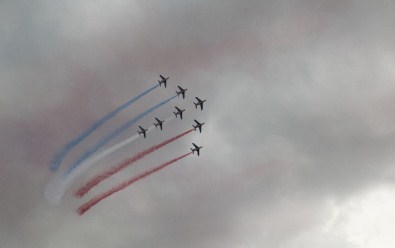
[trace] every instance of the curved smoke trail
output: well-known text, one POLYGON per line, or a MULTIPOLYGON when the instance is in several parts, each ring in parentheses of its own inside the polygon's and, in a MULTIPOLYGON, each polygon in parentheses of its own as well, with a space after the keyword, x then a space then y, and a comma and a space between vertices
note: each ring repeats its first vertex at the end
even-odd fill
MULTIPOLYGON (((71 173, 65 179, 59 176, 54 176, 50 182, 47 186, 45 190, 45 196, 48 201, 53 204, 59 203, 62 197, 72 184, 72 181, 88 169, 95 163, 112 153, 121 148, 131 143, 136 140, 142 136, 135 134, 129 138, 122 141, 94 156, 89 159, 83 163, 71 173)), ((167 123, 175 118, 174 114, 163 121, 167 123)), ((147 133, 155 129, 155 125, 153 125, 148 128, 147 133)))
POLYGON ((151 112, 164 105, 172 100, 178 96, 176 95, 175 95, 161 102, 147 110, 141 113, 118 128, 105 136, 98 142, 89 149, 80 157, 76 160, 74 162, 68 169, 64 174, 65 178, 83 162, 95 153, 101 148, 107 144, 110 141, 115 138, 134 124, 142 118, 151 112))
POLYGON ((72 140, 61 149, 54 157, 51 163, 50 168, 54 172, 58 170, 65 156, 76 146, 80 143, 98 128, 106 122, 111 119, 120 112, 128 107, 133 103, 159 86, 160 85, 156 85, 142 93, 123 104, 113 111, 109 113, 97 121, 91 126, 82 133, 72 140))
POLYGON ((153 152, 165 146, 186 135, 195 129, 191 129, 168 139, 160 143, 142 151, 118 164, 103 172, 94 177, 76 191, 75 194, 76 197, 80 198, 90 191, 91 189, 102 181, 106 179, 116 173, 122 170, 153 152))
POLYGON ((146 177, 166 167, 187 156, 193 153, 191 152, 188 153, 164 163, 161 165, 150 170, 144 172, 118 185, 110 190, 99 195, 93 198, 84 204, 80 206, 77 210, 77 213, 80 215, 84 214, 85 212, 98 203, 104 199, 121 190, 146 177))

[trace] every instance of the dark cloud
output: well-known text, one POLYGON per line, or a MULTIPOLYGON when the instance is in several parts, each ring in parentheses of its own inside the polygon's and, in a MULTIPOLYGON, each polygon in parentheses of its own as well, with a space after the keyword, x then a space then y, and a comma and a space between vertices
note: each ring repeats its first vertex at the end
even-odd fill
MULTIPOLYGON (((329 202, 342 202, 357 194, 393 179, 394 117, 393 113, 394 77, 394 36, 392 30, 394 4, 388 1, 195 1, 137 1, 133 2, 117 0, 110 3, 103 1, 39 1, 34 4, 26 1, 5 1, 0 4, 0 29, 4 37, 0 42, 0 69, 3 79, 0 85, 0 134, 2 138, 0 142, 0 246, 9 247, 140 247, 253 247, 257 246, 286 247, 316 246, 323 247, 358 247, 343 233, 328 232, 324 230, 333 217, 333 207, 329 202), (154 134, 142 143, 136 143, 99 162, 97 167, 76 180, 75 188, 108 164, 126 157, 188 127, 194 118, 207 122, 203 134, 190 136, 160 151, 93 190, 90 197, 134 174, 184 152, 192 141, 204 145, 201 157, 190 157, 104 201, 80 218, 74 211, 83 201, 74 199, 69 191, 61 206, 52 206, 44 201, 43 191, 51 176, 47 166, 56 150, 103 115, 156 82, 158 74, 170 75, 169 89, 157 91, 120 115, 109 125, 104 127, 73 151, 64 162, 69 163, 102 135, 163 98, 170 96, 178 83, 189 89, 187 101, 177 101, 142 121, 142 125, 151 125, 151 120, 156 114, 163 118, 170 114, 172 105, 177 104, 188 109, 185 122, 173 121, 166 133, 154 134), (192 100, 195 95, 208 99, 205 112, 193 110, 192 100)), ((136 131, 132 128, 123 138, 136 131)))

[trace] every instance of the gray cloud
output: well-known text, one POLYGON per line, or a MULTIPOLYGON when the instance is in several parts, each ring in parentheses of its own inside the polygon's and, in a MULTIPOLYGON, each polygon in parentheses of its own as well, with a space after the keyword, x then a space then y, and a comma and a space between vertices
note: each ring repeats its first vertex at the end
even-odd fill
MULTIPOLYGON (((387 1, 200 1, 196 2, 174 1, 118 1, 108 3, 104 1, 72 1, 67 3, 40 1, 33 5, 25 1, 5 1, 0 6, 1 31, 5 37, 0 43, 2 81, 0 85, 0 134, 2 138, 0 142, 0 247, 15 247, 262 247, 359 247, 348 240, 346 233, 325 233, 324 226, 330 221, 333 209, 328 201, 342 202, 357 194, 394 179, 393 156, 395 125, 393 116, 394 36, 392 29, 394 4, 387 1), (73 190, 94 174, 107 166, 184 129, 196 118, 207 122, 203 134, 190 136, 160 151, 95 189, 90 197, 139 172, 186 151, 191 141, 204 145, 201 157, 190 157, 104 201, 79 218, 74 210, 84 201, 73 199, 70 191, 60 206, 52 206, 44 201, 43 190, 51 176, 48 165, 52 155, 63 145, 95 120, 155 82, 159 73, 169 75, 169 90, 157 91, 120 115, 73 151, 66 160, 68 164, 102 135, 159 100, 171 95, 177 84, 186 86, 190 93, 186 101, 177 101, 142 121, 142 125, 150 125, 153 116, 159 115, 163 118, 170 114, 174 103, 188 109, 185 122, 174 121, 164 134, 153 133, 144 143, 138 142, 98 163, 97 167, 77 180, 73 190), (195 95, 208 99, 206 111, 193 110, 192 100, 195 95)), ((136 131, 132 128, 123 138, 136 131)))

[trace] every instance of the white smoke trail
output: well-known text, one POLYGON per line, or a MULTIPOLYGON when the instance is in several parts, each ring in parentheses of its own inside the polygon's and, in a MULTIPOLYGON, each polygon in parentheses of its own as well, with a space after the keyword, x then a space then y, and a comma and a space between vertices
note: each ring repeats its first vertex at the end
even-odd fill
MULTIPOLYGON (((45 189, 44 195, 48 202, 55 205, 60 203, 63 196, 66 192, 71 186, 74 179, 78 177, 88 169, 94 164, 105 157, 119 149, 131 143, 136 140, 142 136, 135 134, 129 138, 114 145, 110 147, 93 157, 92 157, 78 167, 71 173, 67 176, 54 175, 51 180, 48 184, 45 189)), ((165 119, 163 125, 164 126, 176 117, 173 115, 165 119)), ((155 125, 151 125, 146 132, 147 134, 155 129, 155 125)))

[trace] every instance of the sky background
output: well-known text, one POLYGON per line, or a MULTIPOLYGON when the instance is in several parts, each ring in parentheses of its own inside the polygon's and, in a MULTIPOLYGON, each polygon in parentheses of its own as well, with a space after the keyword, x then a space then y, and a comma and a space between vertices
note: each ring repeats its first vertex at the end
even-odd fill
MULTIPOLYGON (((229 0, 169 1, 90 0, 52 1, 2 0, 0 6, 0 247, 96 247, 161 247, 300 248, 309 247, 332 248, 394 248, 395 209, 395 32, 395 2, 387 0, 309 0, 243 1, 229 0), (104 135, 154 104, 173 95, 177 85, 188 88, 186 100, 177 99, 141 120, 139 124, 150 126, 155 116, 163 119, 172 115, 174 105, 187 109, 184 120, 174 120, 166 125, 163 132, 153 130, 145 140, 141 139, 101 160, 76 180, 59 205, 52 205, 45 200, 44 189, 54 175, 49 169, 50 160, 60 148, 104 115, 155 84, 160 73, 170 77, 167 88, 158 88, 107 123, 69 153, 61 167, 62 172, 80 155, 104 135), (190 128, 194 118, 206 122, 202 135, 195 132, 154 153, 100 185, 82 199, 75 199, 71 193, 92 176, 139 151, 190 128), (203 146, 200 157, 190 156, 110 197, 80 216, 74 211, 85 201, 130 177, 189 151, 191 141, 203 146), (204 111, 195 110, 192 104, 195 95, 207 100, 204 111)), ((133 126, 106 147, 110 146, 135 134, 138 126, 133 126)))

